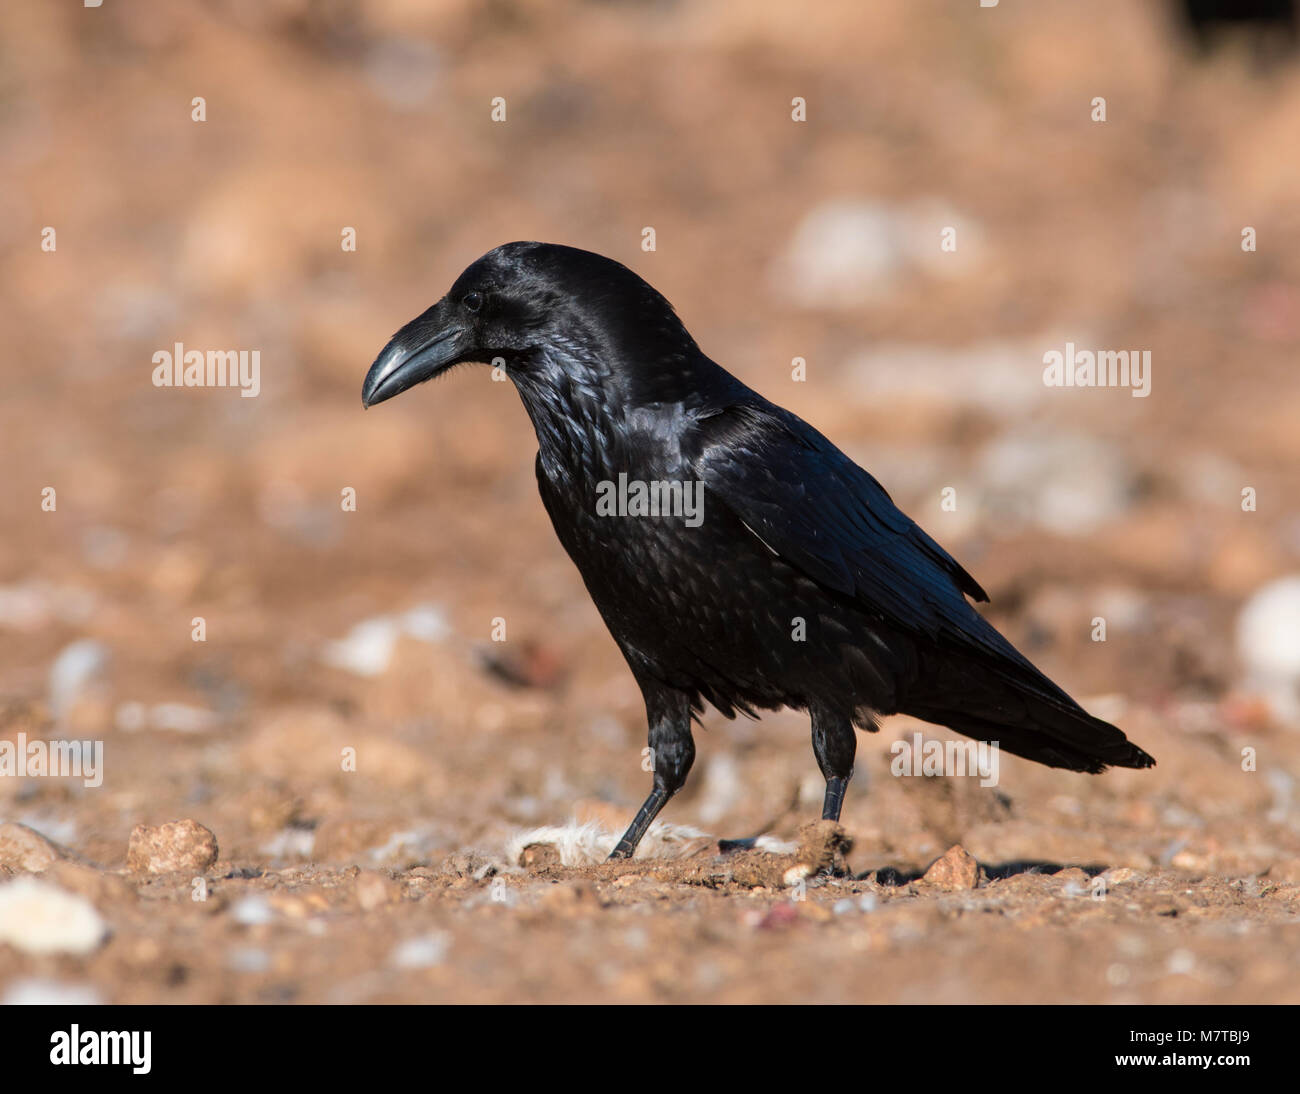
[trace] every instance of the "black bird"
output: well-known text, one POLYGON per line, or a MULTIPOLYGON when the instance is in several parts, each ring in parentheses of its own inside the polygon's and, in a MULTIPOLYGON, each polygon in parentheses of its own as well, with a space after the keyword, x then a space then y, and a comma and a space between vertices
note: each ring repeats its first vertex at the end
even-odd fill
POLYGON ((1177 0, 1174 6, 1181 20, 1202 53, 1207 54, 1232 31, 1241 31, 1253 38, 1257 55, 1272 49, 1275 54, 1294 49, 1300 36, 1295 0, 1177 0))
POLYGON ((966 597, 987 601, 986 592, 951 556, 893 504, 880 484, 807 423, 765 399, 704 355, 664 297, 625 266, 595 253, 536 241, 499 246, 468 267, 446 296, 395 334, 364 378, 363 402, 368 408, 464 362, 493 362, 512 379, 537 434, 536 474, 545 510, 644 694, 654 766, 653 789, 611 857, 628 857, 663 806, 683 785, 695 756, 691 722, 707 701, 727 716, 789 706, 810 712, 813 750, 826 782, 823 817, 838 820, 855 757, 855 727, 876 731, 876 716, 904 712, 1050 766, 1096 773, 1110 765, 1143 769, 1155 761, 1115 727, 1088 714, 975 611, 966 597), (638 483, 662 493, 658 516, 608 512, 614 483, 627 501, 638 483))

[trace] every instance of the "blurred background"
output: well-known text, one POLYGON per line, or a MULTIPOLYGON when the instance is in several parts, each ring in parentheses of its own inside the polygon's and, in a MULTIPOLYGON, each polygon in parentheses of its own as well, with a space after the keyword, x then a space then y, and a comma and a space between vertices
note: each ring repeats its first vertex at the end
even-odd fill
MULTIPOLYGON (((668 296, 707 354, 838 442, 990 590, 989 615, 1044 671, 1158 757, 1159 768, 1088 779, 1006 758, 996 794, 954 780, 890 779, 888 745, 922 727, 898 718, 862 747, 845 817, 859 868, 920 869, 958 840, 985 864, 1029 859, 1214 876, 1273 886, 1300 883, 1300 633, 1300 157, 1300 80, 1287 29, 1189 27, 1176 4, 754 2, 304 0, 106 1, 98 8, 22 0, 0 9, 0 318, 5 394, 0 403, 0 736, 104 740, 105 781, 0 778, 0 819, 26 824, 108 876, 123 871, 131 828, 191 816, 217 834, 225 873, 362 866, 406 885, 468 848, 488 856, 515 830, 580 816, 621 828, 646 792, 640 696, 536 498, 533 433, 511 386, 472 369, 363 413, 362 376, 391 333, 443 294, 467 263, 503 241, 534 238, 596 250, 626 263, 668 296), (1066 345, 1151 351, 1151 393, 1044 386, 1043 355, 1066 345), (153 386, 154 353, 184 347, 260 351, 260 392, 153 386)), ((324 999, 345 955, 311 960, 264 938, 261 959, 210 955, 211 977, 158 972, 198 961, 141 902, 152 894, 182 923, 185 897, 144 888, 98 894, 116 940, 71 970, 0 946, 0 983, 35 975, 83 978, 105 999, 324 999)), ((723 836, 795 831, 822 793, 802 715, 729 722, 709 713, 692 782, 665 818, 723 836)), ((1041 946, 1068 970, 1048 973, 989 951, 1006 998, 1055 989, 1079 998, 1279 997, 1298 969, 1285 949, 1220 954, 1222 976, 1169 978, 1160 952, 1149 981, 1105 980, 1064 935, 1041 946)), ((522 982, 505 968, 526 960, 484 942, 475 980, 480 997, 763 998, 742 968, 699 984, 664 973, 603 982, 579 956, 522 982)), ((450 957, 417 984, 357 979, 346 999, 470 992, 450 957)), ((262 926, 226 916, 201 921, 228 942, 262 926)), ((925 998, 964 997, 947 965, 925 998)))

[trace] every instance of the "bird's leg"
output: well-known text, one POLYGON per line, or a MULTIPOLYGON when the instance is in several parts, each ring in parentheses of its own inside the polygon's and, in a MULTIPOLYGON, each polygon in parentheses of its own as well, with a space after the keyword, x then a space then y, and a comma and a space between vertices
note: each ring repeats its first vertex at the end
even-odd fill
MULTIPOLYGON (((845 792, 852 776, 856 746, 856 737, 851 718, 841 716, 826 709, 813 706, 811 710, 813 748, 820 768, 826 781, 822 818, 839 822, 845 792)), ((758 836, 743 839, 719 840, 719 849, 724 853, 754 849, 758 836)))
POLYGON ((690 701, 686 694, 653 681, 640 680, 648 717, 648 743, 654 766, 653 788, 631 824, 610 855, 609 860, 630 858, 649 826, 670 798, 684 785, 695 756, 695 750, 690 723, 690 701))
POLYGON ((811 712, 812 744, 817 761, 826 783, 822 818, 839 822, 845 792, 852 776, 856 747, 856 738, 851 718, 814 706, 811 712))

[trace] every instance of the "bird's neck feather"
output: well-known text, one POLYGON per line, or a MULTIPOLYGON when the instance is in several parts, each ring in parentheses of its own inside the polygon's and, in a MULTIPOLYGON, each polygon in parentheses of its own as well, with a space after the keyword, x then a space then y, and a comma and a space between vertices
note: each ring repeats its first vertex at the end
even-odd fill
POLYGON ((695 417, 725 404, 745 387, 697 350, 660 356, 651 363, 634 364, 623 355, 617 371, 606 366, 601 354, 568 346, 563 355, 540 356, 529 368, 512 376, 536 432, 542 469, 555 482, 599 482, 625 472, 635 477, 650 478, 680 470, 681 419, 695 417))

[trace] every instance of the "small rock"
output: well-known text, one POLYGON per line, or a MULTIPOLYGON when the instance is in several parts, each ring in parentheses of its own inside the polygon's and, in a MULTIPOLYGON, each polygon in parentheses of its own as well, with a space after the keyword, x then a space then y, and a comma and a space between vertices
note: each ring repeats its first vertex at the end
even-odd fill
POLYGON ((61 953, 83 955, 93 952, 104 940, 109 928, 90 901, 34 878, 21 878, 0 886, 0 943, 8 943, 24 953, 38 955, 61 953))
POLYGON ((47 869, 54 863, 64 858, 64 854, 59 847, 31 828, 15 822, 0 823, 0 867, 6 867, 17 872, 38 873, 47 869))
POLYGON ((978 885, 980 869, 977 861, 961 845, 954 845, 928 868, 923 877, 923 881, 932 886, 948 891, 968 890, 975 889, 978 885))
POLYGON ((162 874, 184 872, 196 874, 203 873, 216 862, 218 855, 217 841, 213 832, 190 818, 154 827, 139 825, 132 831, 129 842, 127 859, 129 868, 135 873, 162 874))

